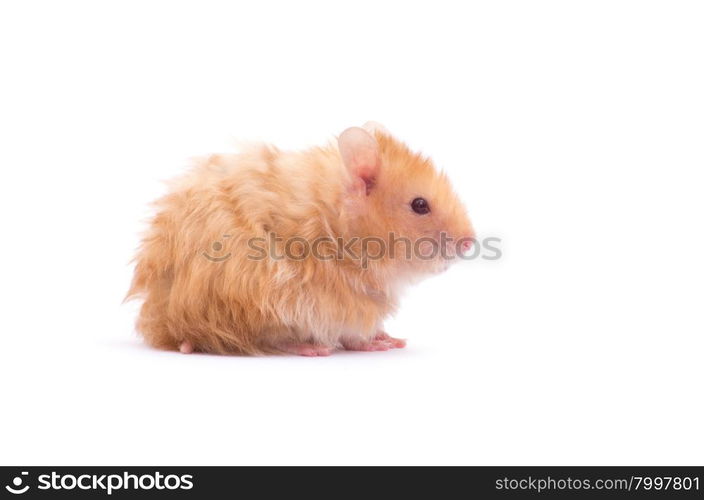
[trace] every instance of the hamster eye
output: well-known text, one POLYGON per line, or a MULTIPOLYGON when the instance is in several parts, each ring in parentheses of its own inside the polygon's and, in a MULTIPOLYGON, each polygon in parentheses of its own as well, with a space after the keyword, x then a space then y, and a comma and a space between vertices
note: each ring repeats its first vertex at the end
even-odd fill
POLYGON ((423 198, 415 198, 411 203, 411 207, 415 213, 422 215, 430 212, 430 207, 427 201, 423 198))

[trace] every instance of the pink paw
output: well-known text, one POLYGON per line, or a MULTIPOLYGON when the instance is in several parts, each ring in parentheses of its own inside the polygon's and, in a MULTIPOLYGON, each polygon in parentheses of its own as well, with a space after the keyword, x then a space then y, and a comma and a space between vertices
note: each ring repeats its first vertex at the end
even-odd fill
POLYGON ((394 338, 383 332, 379 332, 373 339, 369 341, 347 342, 343 342, 343 347, 348 350, 357 351, 365 351, 369 352, 374 351, 386 351, 395 348, 402 348, 406 346, 406 341, 403 339, 394 338))
POLYGON ((179 347, 179 351, 183 354, 191 354, 194 350, 192 343, 189 341, 183 341, 180 345, 179 347))
POLYGON ((332 352, 331 348, 325 346, 308 343, 299 344, 289 343, 277 346, 281 350, 287 353, 308 357, 329 356, 332 352))
POLYGON ((385 332, 382 331, 378 333, 374 339, 376 341, 382 341, 390 344, 392 348, 404 348, 406 345, 406 340, 404 339, 396 338, 392 337, 385 332))

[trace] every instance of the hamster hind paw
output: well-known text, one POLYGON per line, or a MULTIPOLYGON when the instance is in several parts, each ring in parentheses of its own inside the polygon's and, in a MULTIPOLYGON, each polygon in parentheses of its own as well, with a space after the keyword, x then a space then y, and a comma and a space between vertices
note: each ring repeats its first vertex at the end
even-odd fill
POLYGON ((193 344, 189 341, 182 341, 179 347, 179 351, 183 354, 189 354, 193 353, 194 349, 193 344))
POLYGON ((284 343, 276 345, 277 349, 285 353, 293 354, 308 357, 329 356, 332 352, 332 348, 316 344, 308 343, 284 343))

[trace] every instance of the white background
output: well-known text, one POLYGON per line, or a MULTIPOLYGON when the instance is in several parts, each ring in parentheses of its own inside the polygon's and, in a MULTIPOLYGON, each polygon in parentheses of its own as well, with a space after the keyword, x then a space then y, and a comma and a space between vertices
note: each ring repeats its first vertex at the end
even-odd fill
POLYGON ((704 452, 702 385, 703 316, 704 10, 699 2, 604 1, 358 2, 3 2, 0 11, 0 175, 2 331, 0 346, 0 463, 15 464, 702 464, 704 452), (151 201, 165 190, 161 181, 182 172, 190 156, 231 149, 233 139, 268 140, 288 149, 323 143, 347 127, 372 119, 380 122, 449 172, 481 235, 502 237, 503 259, 465 263, 412 289, 387 330, 410 341, 407 350, 382 353, 342 353, 326 358, 185 356, 146 348, 132 329, 138 304, 120 305, 131 278, 130 260, 151 201))

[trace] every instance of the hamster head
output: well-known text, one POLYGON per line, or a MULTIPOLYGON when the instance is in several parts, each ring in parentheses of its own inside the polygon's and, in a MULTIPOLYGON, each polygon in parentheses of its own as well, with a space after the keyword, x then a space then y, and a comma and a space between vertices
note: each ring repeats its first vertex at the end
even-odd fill
POLYGON ((352 235, 371 241, 367 246, 370 255, 376 256, 381 241, 386 242, 380 259, 388 266, 413 273, 430 273, 442 271, 461 254, 467 252, 472 245, 475 234, 465 208, 453 189, 446 175, 436 169, 431 160, 410 150, 406 145, 392 137, 386 130, 375 124, 367 124, 364 128, 353 127, 346 130, 338 137, 338 145, 343 162, 349 175, 346 210, 347 224, 352 235))

